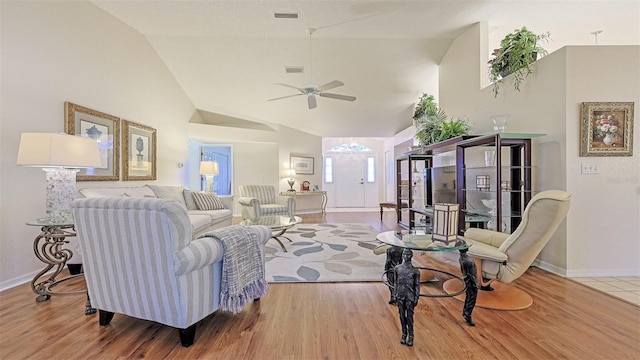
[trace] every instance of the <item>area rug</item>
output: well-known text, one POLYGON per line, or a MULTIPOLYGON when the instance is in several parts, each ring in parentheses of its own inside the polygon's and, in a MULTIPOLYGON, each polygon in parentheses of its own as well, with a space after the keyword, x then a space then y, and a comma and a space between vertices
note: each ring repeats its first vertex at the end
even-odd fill
POLYGON ((380 242, 375 238, 379 232, 367 224, 348 223, 336 224, 303 224, 296 225, 283 234, 293 242, 280 238, 288 252, 284 252, 275 240, 268 241, 266 247, 266 278, 270 283, 293 282, 348 282, 381 281, 381 276, 384 270, 385 255, 374 255, 373 250, 380 242))

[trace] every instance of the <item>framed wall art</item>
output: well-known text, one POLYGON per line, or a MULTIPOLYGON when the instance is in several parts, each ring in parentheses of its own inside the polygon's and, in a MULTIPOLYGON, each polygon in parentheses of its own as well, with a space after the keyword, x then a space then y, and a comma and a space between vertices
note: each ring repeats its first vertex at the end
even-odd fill
POLYGON ((77 181, 118 181, 120 176, 119 167, 119 154, 120 118, 69 102, 65 102, 65 132, 72 135, 90 138, 98 142, 101 161, 101 166, 97 168, 80 169, 76 176, 77 181))
POLYGON ((633 151, 632 147, 633 135, 634 102, 583 102, 581 110, 581 119, 580 126, 581 130, 580 149, 580 156, 632 156, 633 151))
POLYGON ((156 180, 156 129, 129 121, 122 119, 123 133, 123 180, 156 180))
POLYGON ((296 174, 310 175, 314 175, 314 157, 306 157, 290 156, 290 167, 296 171, 296 174))

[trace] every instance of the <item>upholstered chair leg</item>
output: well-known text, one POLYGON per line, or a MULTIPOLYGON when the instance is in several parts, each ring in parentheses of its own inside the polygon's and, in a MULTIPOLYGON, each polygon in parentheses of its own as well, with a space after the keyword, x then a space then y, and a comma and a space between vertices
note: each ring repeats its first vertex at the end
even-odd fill
POLYGON ((490 284, 494 281, 493 279, 487 280, 482 276, 483 272, 482 271, 482 260, 478 258, 473 258, 473 260, 476 266, 477 270, 477 278, 479 286, 479 290, 488 291, 492 291, 493 289, 490 284))
POLYGON ((103 326, 109 325, 115 313, 102 310, 99 310, 99 323, 102 327, 103 326))
POLYGON ((179 329, 180 340, 183 347, 188 347, 192 345, 194 343, 196 330, 196 324, 194 324, 185 329, 179 329))

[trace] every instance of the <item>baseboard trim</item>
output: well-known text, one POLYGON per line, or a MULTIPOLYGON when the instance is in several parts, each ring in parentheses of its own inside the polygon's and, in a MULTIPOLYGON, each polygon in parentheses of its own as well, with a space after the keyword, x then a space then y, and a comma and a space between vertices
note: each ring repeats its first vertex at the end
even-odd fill
POLYGON ((629 277, 640 276, 640 269, 588 269, 584 270, 567 270, 567 278, 590 277, 629 277))
POLYGON ((567 277, 566 270, 567 269, 561 268, 559 267, 549 263, 537 259, 533 262, 532 266, 535 266, 542 269, 546 271, 562 277, 567 277))
POLYGON ((595 269, 573 270, 567 270, 539 260, 535 260, 532 266, 535 266, 547 271, 566 278, 593 277, 623 277, 640 276, 640 269, 595 269))
MULTIPOLYGON (((16 278, 1 282, 0 285, 0 292, 4 291, 23 284, 31 282, 36 275, 39 271, 34 271, 30 273, 16 278)), ((42 276, 48 275, 53 272, 53 270, 52 270, 42 276)))

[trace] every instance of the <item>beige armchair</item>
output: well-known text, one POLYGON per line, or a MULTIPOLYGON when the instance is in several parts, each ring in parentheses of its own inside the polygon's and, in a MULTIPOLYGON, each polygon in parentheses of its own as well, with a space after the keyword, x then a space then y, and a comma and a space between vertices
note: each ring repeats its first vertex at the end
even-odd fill
POLYGON ((277 194, 274 186, 268 185, 239 185, 239 193, 240 197, 238 201, 241 206, 243 219, 256 220, 262 216, 277 215, 294 216, 295 204, 295 198, 292 196, 281 196, 277 194))
MULTIPOLYGON (((532 303, 532 299, 527 293, 514 287, 500 285, 510 283, 519 278, 531 265, 566 216, 570 206, 570 193, 558 190, 548 190, 535 195, 527 205, 522 216, 522 221, 512 234, 507 234, 483 229, 471 228, 465 231, 464 237, 472 242, 467 254, 473 259, 477 267, 480 289, 476 306, 488 308, 507 310, 514 310, 528 308, 532 303)), ((449 293, 456 289, 448 288, 449 293)), ((456 283, 452 282, 448 285, 452 286, 456 283)))

